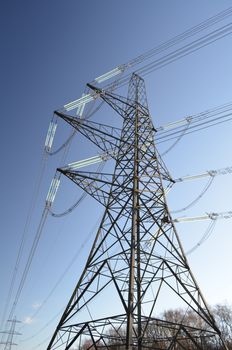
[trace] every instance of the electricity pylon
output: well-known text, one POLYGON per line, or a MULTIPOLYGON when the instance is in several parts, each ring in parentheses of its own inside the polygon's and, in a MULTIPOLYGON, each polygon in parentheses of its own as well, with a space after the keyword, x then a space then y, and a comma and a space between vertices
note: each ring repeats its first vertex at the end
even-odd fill
POLYGON ((128 98, 88 85, 95 95, 99 96, 123 118, 122 130, 112 127, 85 120, 59 112, 55 113, 116 160, 113 174, 86 172, 65 168, 57 169, 102 204, 106 208, 84 270, 49 344, 47 349, 125 349, 129 350, 154 349, 209 349, 213 343, 214 348, 226 349, 221 334, 196 282, 189 266, 166 202, 165 190, 174 183, 158 153, 155 144, 155 131, 148 108, 144 80, 134 73, 129 83, 128 98), (189 324, 184 317, 180 322, 173 322, 158 318, 161 304, 164 310, 176 298, 197 316, 197 324, 189 324))
POLYGON ((7 321, 11 323, 11 326, 9 330, 1 331, 0 332, 2 334, 6 334, 7 336, 7 340, 5 341, 1 341, 0 344, 5 345, 4 348, 4 350, 11 350, 12 346, 17 345, 14 341, 13 342, 15 336, 20 335, 22 334, 15 331, 16 325, 16 323, 20 323, 21 322, 17 320, 15 316, 14 319, 10 320, 7 321))

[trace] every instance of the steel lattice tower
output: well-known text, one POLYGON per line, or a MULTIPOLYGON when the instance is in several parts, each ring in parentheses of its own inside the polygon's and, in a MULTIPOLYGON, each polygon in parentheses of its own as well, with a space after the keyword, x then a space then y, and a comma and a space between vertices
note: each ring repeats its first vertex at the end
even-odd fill
POLYGON ((62 168, 58 170, 69 178, 103 205, 105 210, 93 245, 83 272, 51 340, 48 349, 82 349, 85 342, 85 349, 197 349, 227 349, 218 329, 191 271, 167 206, 165 192, 173 183, 170 175, 160 157, 155 146, 155 131, 148 108, 144 80, 134 73, 129 84, 128 98, 125 98, 110 92, 88 85, 99 96, 123 118, 123 125, 121 131, 113 127, 81 119, 59 112, 55 113, 71 125, 115 160, 114 174, 77 171, 62 168), (166 298, 176 296, 199 317, 198 327, 186 325, 184 320, 179 323, 167 321, 157 318, 156 306, 164 291, 166 298))
POLYGON ((0 341, 0 345, 5 345, 4 348, 4 350, 11 350, 13 345, 14 346, 18 344, 14 343, 14 337, 18 335, 21 335, 21 333, 15 331, 16 325, 16 323, 22 323, 15 318, 17 317, 15 317, 12 319, 7 321, 11 323, 11 326, 9 330, 1 331, 0 332, 1 334, 5 334, 8 335, 6 341, 0 341))

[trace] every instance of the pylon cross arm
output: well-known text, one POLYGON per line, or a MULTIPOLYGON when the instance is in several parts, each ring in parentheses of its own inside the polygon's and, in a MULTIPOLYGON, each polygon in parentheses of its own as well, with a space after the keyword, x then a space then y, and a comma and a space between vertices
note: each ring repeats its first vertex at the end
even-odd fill
MULTIPOLYGON (((103 205, 106 206, 110 204, 109 197, 110 193, 118 189, 122 189, 121 180, 126 176, 120 176, 114 181, 112 181, 113 174, 107 173, 85 172, 72 171, 65 168, 58 168, 57 170, 64 175, 73 181, 77 185, 86 192, 103 205)), ((113 199, 111 198, 111 202, 113 200, 117 202, 117 195, 114 195, 113 199)), ((126 186, 123 187, 126 189, 126 186)))
POLYGON ((116 158, 117 150, 119 146, 120 140, 120 132, 121 130, 115 127, 110 126, 85 120, 75 117, 56 111, 55 114, 65 121, 85 137, 93 143, 99 148, 106 153, 111 155, 112 158, 116 158))
POLYGON ((147 106, 145 106, 139 102, 129 98, 129 97, 126 98, 124 97, 108 91, 105 91, 94 86, 90 84, 87 84, 87 86, 97 93, 107 104, 111 107, 123 118, 125 118, 135 107, 135 105, 139 108, 141 113, 145 115, 149 115, 149 112, 147 106), (126 113, 124 112, 127 111, 126 113))

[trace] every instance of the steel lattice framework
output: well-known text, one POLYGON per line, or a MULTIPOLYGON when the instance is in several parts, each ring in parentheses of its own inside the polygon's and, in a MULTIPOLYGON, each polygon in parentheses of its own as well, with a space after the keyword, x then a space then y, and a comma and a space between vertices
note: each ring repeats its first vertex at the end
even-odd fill
POLYGON ((59 112, 55 113, 71 125, 115 160, 115 168, 113 174, 76 171, 65 168, 57 169, 106 207, 93 245, 83 272, 51 340, 48 349, 158 349, 226 349, 219 331, 190 269, 167 205, 164 190, 173 185, 173 181, 158 153, 155 144, 155 130, 149 113, 144 82, 138 75, 133 74, 129 84, 128 97, 126 98, 89 85, 89 87, 117 112, 123 119, 122 130, 82 119, 59 112), (197 315, 199 321, 197 325, 185 324, 185 318, 180 322, 171 322, 157 318, 156 308, 160 298, 165 308, 165 300, 170 300, 174 296, 180 299, 185 306, 197 315))

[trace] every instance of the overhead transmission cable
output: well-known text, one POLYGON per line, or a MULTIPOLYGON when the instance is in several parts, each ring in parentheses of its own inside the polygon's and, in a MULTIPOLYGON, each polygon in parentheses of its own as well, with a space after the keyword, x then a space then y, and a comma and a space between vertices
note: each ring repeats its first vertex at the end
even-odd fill
POLYGON ((40 169, 38 177, 36 181, 29 208, 29 209, 23 231, 19 248, 14 268, 10 284, 8 293, 7 294, 7 299, 4 308, 0 326, 1 330, 4 324, 6 320, 6 315, 9 308, 10 302, 15 284, 18 271, 22 257, 22 256, 24 249, 26 239, 31 221, 32 216, 36 205, 43 177, 46 165, 46 158, 47 157, 43 156, 39 169, 40 169))
POLYGON ((189 122, 182 132, 177 138, 172 145, 161 154, 162 157, 169 153, 181 140, 185 134, 189 127, 190 123, 191 122, 189 122))
POLYGON ((35 350, 39 348, 39 347, 43 345, 48 341, 50 340, 51 336, 50 335, 44 339, 38 344, 32 348, 31 349, 31 350, 35 350))
MULTIPOLYGON (((89 233, 86 238, 70 261, 69 263, 49 293, 43 301, 40 306, 36 311, 31 317, 32 319, 36 317, 37 315, 46 304, 47 302, 54 293, 55 291, 76 261, 80 255, 80 254, 96 231, 101 221, 101 216, 100 216, 95 223, 93 227, 89 233)), ((40 333, 40 331, 35 334, 34 335, 24 339, 22 339, 22 343, 23 342, 27 341, 33 338, 40 333)), ((41 328, 44 329, 44 328, 45 327, 41 328)))
POLYGON ((71 132, 70 135, 65 142, 54 151, 51 152, 51 151, 46 150, 47 153, 51 156, 58 154, 58 153, 66 147, 67 147, 67 146, 74 137, 76 133, 76 130, 75 130, 71 132))
POLYGON ((211 108, 193 115, 171 122, 161 126, 157 127, 156 128, 157 133, 160 135, 164 134, 175 128, 180 128, 193 122, 196 120, 199 121, 204 118, 217 115, 223 112, 227 112, 232 111, 232 102, 227 102, 227 103, 217 106, 211 108))
POLYGON ((59 218, 71 213, 73 210, 77 208, 86 197, 88 195, 87 192, 84 192, 77 200, 73 205, 64 211, 60 213, 56 213, 54 212, 50 209, 49 210, 52 217, 59 218))
POLYGON ((197 249, 205 242, 207 241, 212 234, 214 229, 216 225, 217 219, 210 221, 209 225, 206 230, 202 237, 198 242, 196 245, 195 245, 190 249, 186 252, 186 255, 190 255, 191 254, 197 249))
POLYGON ((51 184, 46 200, 46 204, 42 213, 40 221, 30 250, 29 255, 26 262, 16 293, 9 315, 10 319, 14 313, 18 303, 19 299, 27 278, 28 274, 30 270, 33 259, 38 245, 49 213, 49 207, 52 203, 53 202, 60 183, 60 174, 56 174, 54 178, 51 183, 51 184))
POLYGON ((185 45, 184 46, 161 58, 156 60, 153 62, 137 70, 136 72, 141 75, 144 76, 154 71, 178 60, 192 53, 197 51, 202 48, 211 44, 220 39, 224 38, 232 33, 232 23, 228 23, 230 24, 225 25, 198 39, 197 39, 190 43, 185 45))
POLYGON ((192 27, 180 34, 153 48, 131 60, 127 63, 120 66, 123 70, 134 67, 135 66, 154 56, 159 54, 166 50, 183 41, 197 34, 198 34, 212 26, 224 20, 232 15, 232 7, 229 7, 229 8, 201 22, 197 25, 192 27))
POLYGON ((165 50, 190 37, 197 34, 210 27, 224 20, 232 15, 232 7, 230 7, 225 10, 224 10, 213 16, 188 29, 182 33, 170 39, 156 47, 151 49, 128 62, 128 63, 124 65, 127 67, 132 67, 143 62, 145 60, 165 50))
MULTIPOLYGON (((177 49, 172 52, 157 59, 134 71, 139 75, 144 76, 154 71, 162 68, 169 64, 174 62, 179 59, 184 57, 210 44, 231 34, 232 32, 232 23, 230 23, 217 29, 208 34, 189 43, 180 48, 177 49)), ((158 54, 167 49, 187 38, 199 32, 224 19, 232 14, 232 8, 229 8, 226 16, 218 20, 210 22, 207 26, 202 26, 200 25, 196 26, 197 30, 193 31, 189 30, 180 35, 170 40, 151 50, 152 53, 139 56, 139 59, 135 59, 127 64, 123 65, 124 69, 120 72, 123 74, 126 66, 128 68, 141 63, 145 60, 153 56, 158 54), (187 32, 187 36, 183 34, 187 32)), ((104 89, 109 90, 113 90, 128 83, 130 78, 131 74, 127 74, 127 75, 112 82, 104 86, 104 89)))
MULTIPOLYGON (((30 205, 28 213, 26 219, 20 244, 12 277, 5 305, 0 327, 1 329, 5 321, 7 312, 9 308, 10 302, 15 284, 16 278, 21 260, 25 244, 26 238, 31 221, 32 216, 36 205, 40 190, 42 181, 44 174, 46 166, 47 156, 45 151, 42 157, 40 166, 39 167, 39 174, 35 184, 35 186, 30 205)), ((50 123, 49 131, 46 137, 45 144, 45 149, 48 144, 51 148, 53 139, 51 141, 51 125, 50 123)), ((13 306, 10 314, 11 316, 15 307, 13 306)), ((56 117, 53 115, 53 119, 56 117)), ((15 306, 16 299, 14 303, 15 306)), ((52 130, 55 132, 55 129, 52 130)), ((53 120, 52 121, 55 124, 53 120)))
MULTIPOLYGON (((232 15, 232 7, 229 8, 215 15, 165 42, 126 63, 119 66, 97 78, 91 82, 92 84, 105 82, 109 79, 116 78, 113 82, 103 85, 104 89, 113 90, 126 84, 130 78, 130 73, 121 78, 117 78, 118 75, 123 75, 125 71, 136 66, 153 57, 191 37, 200 33, 228 18, 232 15)), ((197 50, 232 33, 232 28, 231 23, 229 23, 183 46, 172 52, 149 63, 142 67, 138 68, 135 72, 141 75, 145 75, 164 66, 197 50)), ((79 99, 71 102, 63 107, 68 111, 74 109, 84 108, 87 103, 94 100, 92 94, 85 94, 79 99)), ((95 113, 94 109, 91 114, 91 115, 95 113)))
MULTIPOLYGON (((189 126, 187 131, 185 132, 183 136, 186 136, 193 133, 207 129, 216 125, 222 124, 224 123, 232 120, 232 113, 228 113, 230 114, 223 115, 209 120, 203 121, 195 125, 189 126)), ((180 134, 184 130, 177 130, 176 132, 174 128, 173 132, 170 132, 170 133, 163 136, 157 136, 156 140, 157 142, 155 143, 159 144, 178 138, 180 134)))
MULTIPOLYGON (((49 325, 63 312, 65 307, 64 306, 59 310, 60 311, 56 313, 45 325, 36 332, 36 334, 34 334, 34 335, 29 338, 32 339, 34 338, 45 330, 46 330, 49 325)), ((21 340, 21 342, 27 341, 25 340, 21 340)))
POLYGON ((28 274, 37 248, 39 242, 42 234, 45 223, 49 213, 49 208, 53 202, 55 198, 60 182, 60 174, 56 173, 51 183, 48 194, 46 200, 46 204, 43 210, 39 224, 32 244, 26 264, 23 271, 15 297, 13 304, 11 309, 9 318, 11 318, 13 313, 14 313, 16 307, 23 288, 28 274))
POLYGON ((23 288, 28 274, 30 269, 33 258, 39 242, 47 217, 49 211, 45 208, 42 214, 42 216, 33 243, 27 260, 26 265, 23 272, 14 300, 9 316, 9 318, 11 318, 14 312, 16 307, 23 288))
MULTIPOLYGON (((169 64, 174 62, 188 55, 201 49, 202 48, 207 46, 231 34, 232 32, 232 23, 229 23, 207 34, 202 37, 195 40, 161 57, 156 59, 142 67, 135 70, 134 72, 140 76, 144 76, 154 71, 162 68, 169 64)), ((130 78, 130 74, 128 74, 123 77, 117 80, 117 85, 114 81, 114 86, 118 88, 123 86, 127 84, 130 78)), ((110 83, 106 85, 104 87, 105 90, 112 88, 112 83, 110 83)))
POLYGON ((213 124, 219 120, 226 118, 231 118, 232 114, 232 103, 230 103, 220 107, 220 106, 211 109, 185 118, 158 128, 157 129, 157 134, 156 141, 162 142, 162 141, 170 138, 175 135, 177 135, 177 137, 184 132, 184 135, 188 134, 190 129, 198 128, 208 123, 213 123, 213 124), (185 130, 187 124, 188 126, 188 130, 185 130))
MULTIPOLYGON (((39 225, 27 260, 16 294, 10 313, 10 319, 17 305, 20 296, 30 269, 31 264, 36 250, 47 218, 51 205, 53 202, 60 183, 60 175, 56 174, 51 184, 46 201, 46 205, 43 211, 39 225)), ((53 118, 50 124, 45 142, 45 148, 47 151, 51 149, 57 126, 57 121, 53 118)), ((67 142, 64 148, 64 151, 61 160, 61 164, 66 160, 68 150, 70 146, 70 142, 67 142)), ((67 211, 70 212, 79 204, 80 204, 81 200, 79 199, 77 203, 67 211)), ((6 309, 5 314, 9 306, 10 299, 11 295, 10 295, 8 302, 5 308, 6 309)), ((66 214, 66 213, 58 214, 58 216, 62 216, 66 214)), ((99 165, 99 169, 105 166, 104 165, 99 165)), ((16 273, 14 274, 14 281, 16 277, 16 273)), ((13 285, 11 288, 11 294, 13 290, 13 285)), ((42 180, 42 174, 41 176, 40 183, 42 180)), ((53 213, 53 217, 57 215, 53 213)), ((37 191, 39 193, 39 187, 37 191)))
MULTIPOLYGON (((60 179, 60 174, 56 175, 52 182, 48 195, 46 202, 46 205, 43 211, 40 222, 35 235, 23 273, 20 281, 9 316, 11 318, 17 305, 28 274, 30 269, 33 258, 43 231, 44 226, 49 212, 49 206, 54 200, 59 185, 60 179)), ((43 176, 46 163, 44 161, 43 164, 38 183, 36 190, 36 194, 34 198, 33 204, 30 211, 27 219, 23 236, 18 255, 16 263, 16 266, 10 288, 10 291, 5 308, 5 312, 4 317, 5 317, 9 305, 13 290, 20 260, 21 258, 29 223, 31 219, 32 213, 35 207, 36 201, 39 191, 43 176)), ((53 141, 57 126, 57 122, 54 115, 49 127, 45 142, 45 149, 51 149, 53 141)), ((64 151, 62 157, 62 163, 66 158, 68 149, 67 146, 70 146, 70 142, 64 147, 64 151)), ((45 160, 47 159, 46 152, 42 159, 45 160)))
POLYGON ((174 214, 188 210, 190 208, 196 204, 204 195, 208 190, 212 184, 214 179, 214 176, 210 176, 212 177, 210 178, 200 194, 192 201, 187 205, 184 207, 180 209, 175 210, 171 210, 172 215, 174 212, 174 214))

